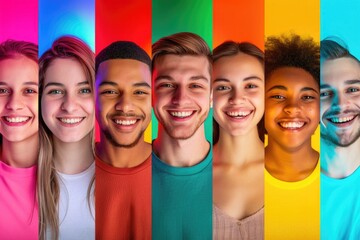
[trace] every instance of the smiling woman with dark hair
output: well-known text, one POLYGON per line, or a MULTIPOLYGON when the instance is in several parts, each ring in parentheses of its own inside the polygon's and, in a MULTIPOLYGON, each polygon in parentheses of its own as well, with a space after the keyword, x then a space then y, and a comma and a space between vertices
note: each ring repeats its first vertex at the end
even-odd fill
POLYGON ((36 198, 36 178, 38 151, 39 144, 38 135, 38 65, 37 61, 38 49, 36 45, 28 42, 8 40, 0 44, 0 131, 2 138, 2 143, 0 157, 0 187, 1 191, 0 204, 0 239, 38 239, 38 210, 36 198))
POLYGON ((319 124, 319 101, 320 97, 319 80, 320 61, 319 56, 319 45, 310 38, 303 38, 297 35, 285 36, 269 37, 265 45, 265 108, 265 125, 268 135, 268 144, 265 150, 265 204, 266 208, 265 217, 265 236, 269 239, 283 239, 284 235, 288 239, 319 239, 319 181, 320 177, 319 154, 312 146, 311 138, 319 124))
POLYGON ((263 184, 264 176, 263 172, 264 168, 263 132, 262 119, 264 112, 264 53, 254 45, 246 42, 238 43, 229 41, 222 44, 213 50, 213 82, 214 120, 213 181, 213 219, 214 239, 263 239, 264 188, 263 184))

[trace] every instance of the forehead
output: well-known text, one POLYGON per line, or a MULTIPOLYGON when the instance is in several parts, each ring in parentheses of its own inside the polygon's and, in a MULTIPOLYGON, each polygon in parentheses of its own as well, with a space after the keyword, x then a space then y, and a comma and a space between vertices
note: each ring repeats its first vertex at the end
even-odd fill
POLYGON ((34 61, 24 56, 20 55, 13 58, 3 59, 5 60, 0 60, 0 82, 5 82, 9 84, 14 84, 26 82, 38 82, 38 64, 34 61))
POLYGON ((322 64, 321 69, 321 82, 332 85, 345 83, 344 82, 347 80, 351 80, 360 79, 360 67, 359 63, 355 60, 351 58, 339 58, 337 59, 324 61, 322 64))
POLYGON ((150 69, 148 65, 142 62, 136 60, 128 59, 111 59, 100 63, 98 71, 96 77, 96 81, 99 82, 106 81, 110 81, 118 83, 126 83, 131 84, 135 82, 144 81, 150 85, 151 81, 151 76, 150 69))
POLYGON ((316 80, 312 77, 312 75, 303 69, 294 67, 284 67, 276 69, 272 72, 266 81, 266 89, 268 89, 276 85, 280 85, 288 88, 289 89, 294 89, 306 87, 311 87, 315 89, 319 89, 318 84, 316 80))
POLYGON ((181 55, 167 54, 168 55, 161 56, 157 59, 154 65, 154 69, 153 73, 154 77, 161 76, 170 76, 176 80, 182 77, 189 77, 194 76, 201 75, 205 77, 210 81, 209 64, 208 59, 204 56, 181 55))
POLYGON ((256 58, 250 55, 242 53, 238 53, 238 54, 231 56, 222 57, 215 62, 214 61, 213 67, 213 71, 215 75, 219 74, 225 77, 226 75, 241 74, 259 74, 263 75, 264 73, 263 67, 260 61, 256 58))
POLYGON ((78 81, 82 81, 86 80, 85 74, 81 64, 76 60, 71 58, 61 59, 63 58, 57 58, 52 61, 45 74, 45 81, 54 81, 64 83, 77 83, 78 81))

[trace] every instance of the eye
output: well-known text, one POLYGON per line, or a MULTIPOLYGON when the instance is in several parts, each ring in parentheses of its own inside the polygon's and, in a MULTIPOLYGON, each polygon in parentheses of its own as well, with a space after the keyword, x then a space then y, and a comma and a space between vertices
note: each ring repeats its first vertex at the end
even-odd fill
POLYGON ((159 84, 159 88, 174 88, 174 85, 169 83, 164 83, 160 85, 159 84))
POLYGON ((24 93, 27 94, 34 94, 38 92, 33 89, 25 89, 24 93))
POLYGON ((258 88, 258 86, 254 84, 249 84, 247 85, 246 85, 245 89, 253 89, 258 88))
POLYGON ((351 87, 347 89, 346 90, 347 93, 352 93, 360 91, 359 90, 359 88, 351 87))
POLYGON ((302 96, 301 99, 306 101, 315 99, 315 97, 313 96, 305 95, 307 96, 302 96))
POLYGON ((202 85, 196 84, 191 84, 190 87, 191 88, 195 89, 198 88, 202 88, 202 85))
POLYGON ((3 88, 0 89, 0 94, 8 94, 11 92, 7 89, 3 88))
POLYGON ((92 92, 90 88, 83 88, 85 89, 80 89, 79 93, 84 94, 90 94, 92 92))
POLYGON ((143 90, 138 90, 133 93, 136 95, 148 95, 148 92, 142 91, 143 90))
POLYGON ((229 90, 232 88, 228 86, 224 86, 222 85, 215 88, 217 89, 214 90, 219 91, 224 91, 229 90))
POLYGON ((53 95, 62 94, 64 93, 64 91, 57 89, 52 89, 54 90, 50 90, 48 93, 49 95, 53 95))
POLYGON ((334 95, 335 94, 331 91, 325 91, 320 93, 320 98, 322 98, 322 99, 330 97, 334 95))
POLYGON ((104 90, 103 92, 102 90, 100 94, 103 95, 109 95, 116 94, 118 93, 114 90, 104 90))
POLYGON ((270 98, 277 99, 277 100, 281 100, 285 99, 285 97, 280 95, 272 95, 274 96, 270 96, 270 98))

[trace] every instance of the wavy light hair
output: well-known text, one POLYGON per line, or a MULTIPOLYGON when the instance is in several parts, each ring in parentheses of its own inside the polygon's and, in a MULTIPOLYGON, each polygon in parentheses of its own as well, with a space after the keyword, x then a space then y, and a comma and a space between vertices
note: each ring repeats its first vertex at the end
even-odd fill
MULTIPOLYGON (((46 233, 47 229, 50 229, 52 234, 51 239, 58 239, 59 235, 59 222, 58 209, 60 189, 59 188, 59 181, 54 164, 54 149, 53 134, 46 125, 40 113, 39 116, 39 120, 40 124, 39 128, 40 144, 38 182, 39 214, 39 238, 43 239, 47 238, 46 233)), ((91 90, 94 92, 95 73, 94 54, 89 47, 84 42, 77 38, 72 36, 64 36, 54 41, 51 48, 44 53, 39 60, 39 86, 40 100, 42 96, 46 72, 48 68, 55 59, 74 59, 80 63, 87 79, 90 83, 91 90)), ((89 210, 91 210, 92 187, 94 180, 94 176, 88 188, 88 200, 89 210)), ((90 133, 91 142, 93 151, 94 151, 94 129, 90 133)))

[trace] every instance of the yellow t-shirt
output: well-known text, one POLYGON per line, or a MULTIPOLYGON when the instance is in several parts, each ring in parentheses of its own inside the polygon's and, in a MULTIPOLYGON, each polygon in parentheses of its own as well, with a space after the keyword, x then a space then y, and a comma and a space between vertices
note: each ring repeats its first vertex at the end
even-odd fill
POLYGON ((320 239, 320 165, 319 160, 317 165, 313 172, 306 179, 295 182, 284 182, 273 177, 265 169, 265 240, 307 240, 320 239))

